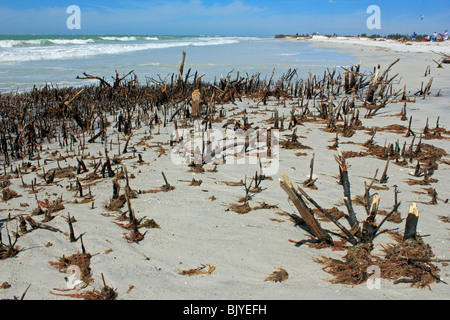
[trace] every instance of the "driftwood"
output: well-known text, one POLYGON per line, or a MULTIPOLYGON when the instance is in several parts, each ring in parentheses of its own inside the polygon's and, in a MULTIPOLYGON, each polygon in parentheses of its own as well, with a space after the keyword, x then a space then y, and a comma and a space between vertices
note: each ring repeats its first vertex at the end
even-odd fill
POLYGON ((364 198, 367 217, 360 225, 353 207, 351 199, 350 186, 347 167, 345 159, 340 152, 335 158, 339 165, 340 177, 340 182, 344 191, 344 202, 348 212, 348 221, 350 225, 350 229, 346 228, 326 210, 325 210, 312 198, 303 190, 299 187, 295 190, 287 175, 283 173, 284 180, 280 180, 280 185, 287 194, 298 210, 304 221, 312 231, 313 235, 321 242, 334 243, 330 236, 331 232, 325 232, 311 213, 311 211, 301 197, 304 197, 344 233, 340 236, 353 245, 358 245, 365 244, 371 246, 374 238, 379 234, 381 227, 397 210, 401 203, 397 199, 398 189, 395 187, 395 202, 392 210, 384 218, 380 223, 376 223, 376 218, 379 211, 380 196, 376 195, 371 196, 370 191, 375 180, 378 170, 376 170, 374 177, 369 185, 365 184, 365 191, 364 198))
POLYGON ((61 232, 62 234, 62 231, 58 229, 42 223, 37 222, 30 217, 31 216, 26 216, 25 219, 30 225, 33 229, 45 229, 54 232, 61 232))
POLYGON ((403 242, 404 242, 410 239, 415 239, 416 237, 416 230, 419 216, 419 212, 416 203, 413 203, 410 208, 406 219, 405 232, 404 230, 403 242))
POLYGON ((67 221, 68 221, 69 229, 69 236, 70 242, 76 242, 76 238, 75 238, 73 226, 71 216, 70 218, 70 214, 68 214, 67 221))
POLYGON ((310 175, 308 179, 303 182, 303 186, 309 188, 313 189, 317 189, 317 187, 315 185, 315 183, 318 179, 319 178, 313 179, 313 174, 314 162, 315 154, 313 154, 313 155, 310 162, 310 175))
POLYGON ((321 206, 317 204, 314 199, 313 199, 303 190, 299 187, 297 187, 300 193, 312 204, 323 214, 339 228, 347 237, 347 241, 351 242, 352 244, 356 244, 359 242, 358 241, 350 231, 346 228, 336 219, 326 210, 324 210, 321 206))
POLYGON ((201 108, 202 100, 200 91, 197 88, 192 94, 192 100, 191 98, 192 104, 192 113, 191 113, 193 118, 199 118, 201 115, 201 108))
POLYGON ((339 151, 339 155, 334 157, 339 165, 340 179, 340 183, 343 187, 344 195, 344 202, 347 208, 349 216, 349 222, 352 228, 358 221, 356 214, 353 208, 350 188, 350 184, 349 180, 347 167, 345 159, 339 151))

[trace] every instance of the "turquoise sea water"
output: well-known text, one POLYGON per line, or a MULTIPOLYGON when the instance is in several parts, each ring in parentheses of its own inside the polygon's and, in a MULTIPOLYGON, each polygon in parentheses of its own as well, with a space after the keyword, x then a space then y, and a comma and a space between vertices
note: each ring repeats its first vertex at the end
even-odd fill
POLYGON ((323 74, 327 67, 340 66, 347 66, 351 57, 345 54, 334 52, 324 48, 310 47, 307 42, 268 38, 251 37, 136 35, 0 35, 0 92, 31 90, 35 84, 39 88, 47 83, 56 86, 78 86, 94 82, 93 80, 76 80, 84 72, 111 80, 117 69, 123 75, 134 69, 140 82, 145 84, 149 78, 164 78, 177 71, 182 55, 182 50, 186 51, 185 72, 191 67, 191 73, 205 74, 202 80, 213 81, 231 72, 235 75, 239 71, 241 75, 247 74, 251 75, 260 73, 262 77, 270 77, 274 68, 276 78, 289 69, 297 69, 298 77, 306 77, 310 69, 313 74, 323 74))

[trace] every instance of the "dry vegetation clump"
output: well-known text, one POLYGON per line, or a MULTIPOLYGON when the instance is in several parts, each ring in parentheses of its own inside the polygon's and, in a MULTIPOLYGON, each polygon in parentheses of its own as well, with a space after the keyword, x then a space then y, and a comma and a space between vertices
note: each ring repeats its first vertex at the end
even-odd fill
POLYGON ((242 204, 231 204, 228 209, 236 213, 241 214, 245 214, 251 211, 252 209, 248 203, 249 202, 246 202, 242 204))
POLYGON ((381 128, 377 128, 377 131, 386 131, 399 134, 403 134, 407 131, 407 127, 406 127, 402 125, 397 124, 393 124, 381 128))
POLYGON ((251 211, 265 209, 274 209, 279 207, 276 205, 271 205, 264 202, 259 202, 259 205, 252 207, 249 204, 244 198, 242 198, 237 201, 241 202, 245 202, 241 204, 232 204, 228 207, 227 211, 232 211, 239 214, 245 214, 251 211))
POLYGON ((211 274, 216 268, 216 267, 209 264, 203 265, 203 263, 200 267, 186 270, 180 270, 179 269, 178 274, 183 275, 194 276, 192 275, 211 274), (208 268, 206 271, 205 268, 208 268))
MULTIPOLYGON (((338 220, 347 215, 342 211, 335 207, 333 207, 329 209, 324 209, 336 220, 338 220)), ((314 213, 315 217, 316 215, 319 221, 325 221, 330 222, 331 220, 323 214, 320 210, 316 209, 312 209, 314 213)))
POLYGON ((431 291, 430 284, 441 282, 439 274, 439 270, 432 262, 434 255, 431 250, 430 246, 424 243, 422 237, 418 236, 407 240, 403 242, 399 234, 393 236, 397 243, 388 245, 384 249, 385 255, 384 259, 380 261, 379 267, 381 268, 381 273, 384 278, 394 280, 394 283, 411 283, 411 286, 422 288, 428 287, 431 291))
MULTIPOLYGON (((146 219, 142 219, 137 225, 137 228, 141 228, 144 227, 148 229, 155 228, 160 229, 160 227, 157 222, 153 219, 149 219, 145 218, 146 219)), ((130 230, 134 230, 135 226, 132 222, 125 224, 114 221, 112 221, 116 224, 120 226, 125 229, 130 230)), ((124 220, 124 219, 121 215, 120 217, 119 215, 118 220, 124 220)))
POLYGON ((189 185, 190 186, 200 186, 202 184, 202 180, 197 180, 194 178, 193 178, 189 185))
POLYGON ((116 300, 116 299, 118 295, 117 290, 113 288, 106 285, 100 290, 101 291, 94 289, 90 291, 87 291, 82 294, 80 298, 84 298, 86 300, 105 300, 103 301, 112 300, 116 300))
POLYGON ((264 202, 259 202, 259 205, 252 208, 252 210, 271 209, 275 209, 279 207, 276 205, 272 205, 268 204, 263 201, 264 202))
POLYGON ((55 212, 57 212, 65 209, 65 207, 61 198, 59 198, 54 201, 51 201, 51 202, 47 199, 46 199, 43 201, 37 200, 39 206, 47 209, 47 214, 49 215, 55 212))
POLYGON ((422 161, 434 161, 440 159, 444 156, 448 154, 447 153, 444 149, 428 144, 422 143, 420 146, 420 151, 415 155, 415 159, 422 161))
POLYGON ((8 235, 9 244, 7 244, 3 243, 0 231, 0 260, 4 260, 15 256, 19 253, 19 248, 16 244, 18 239, 18 235, 16 232, 16 236, 14 241, 11 240, 11 235, 10 237, 9 232, 7 229, 8 235))
POLYGON ((45 176, 38 174, 38 176, 46 180, 48 180, 49 175, 50 177, 60 179, 65 178, 74 179, 76 176, 75 172, 77 171, 77 167, 73 166, 66 166, 68 167, 60 168, 55 168, 49 171, 45 174, 45 176))
POLYGON ((343 151, 342 153, 344 158, 346 159, 358 157, 365 157, 369 154, 367 152, 361 151, 358 152, 354 151, 343 151))
POLYGON ((312 150, 312 148, 308 146, 304 145, 299 141, 293 141, 288 139, 280 142, 281 149, 282 148, 290 150, 312 150))
POLYGON ((244 186, 244 183, 241 179, 239 182, 227 181, 217 181, 218 183, 222 183, 228 186, 244 186))
POLYGON ((2 192, 2 197, 3 201, 7 201, 14 198, 19 197, 21 196, 16 192, 13 190, 9 188, 4 188, 2 192))
POLYGON ((140 227, 151 228, 155 228, 160 229, 160 227, 158 223, 153 219, 143 219, 143 221, 138 225, 139 229, 140 227))
POLYGON ((10 175, 1 175, 0 178, 0 188, 5 188, 9 186, 11 184, 10 179, 11 178, 10 175))
POLYGON ((133 242, 137 243, 143 240, 144 238, 144 234, 143 234, 136 228, 132 229, 129 234, 124 233, 124 239, 126 239, 129 243, 133 243, 133 242))
POLYGON ((327 257, 317 258, 313 260, 324 265, 323 270, 334 276, 330 281, 335 284, 344 284, 353 286, 366 282, 369 276, 367 269, 371 266, 376 265, 378 258, 370 254, 371 248, 371 244, 362 244, 348 249, 346 254, 341 260, 327 257))
POLYGON ((387 148, 374 144, 370 145, 369 145, 367 149, 367 154, 369 154, 376 157, 381 159, 385 159, 387 155, 387 148))
MULTIPOLYGON (((314 259, 324 265, 323 270, 333 276, 330 282, 354 286, 366 282, 373 273, 373 267, 379 268, 381 277, 386 279, 393 280, 394 284, 401 283, 411 283, 411 286, 423 288, 428 287, 435 282, 441 282, 438 272, 440 271, 432 262, 434 257, 429 246, 424 243, 421 236, 417 232, 417 227, 419 216, 419 211, 415 202, 410 206, 406 220, 403 236, 390 232, 398 244, 383 246, 384 257, 373 254, 374 245, 373 241, 379 234, 387 232, 381 228, 385 221, 402 221, 398 210, 400 203, 397 198, 399 191, 394 185, 394 204, 391 212, 379 211, 380 196, 376 194, 371 195, 370 191, 377 172, 369 185, 364 184, 365 190, 364 196, 359 196, 357 201, 351 201, 350 184, 348 178, 348 167, 342 153, 335 157, 339 165, 340 180, 344 193, 344 202, 348 212, 348 216, 336 210, 325 210, 300 187, 295 188, 287 175, 283 172, 283 180, 279 179, 281 188, 285 191, 299 212, 303 221, 308 228, 312 239, 300 241, 288 240, 299 245, 305 244, 311 247, 319 249, 328 247, 334 250, 346 250, 346 254, 340 259, 325 257, 314 259), (318 220, 319 213, 325 217, 341 230, 341 235, 322 228, 318 220), (358 221, 353 205, 359 201, 364 208, 367 216, 363 222, 358 221), (350 225, 350 229, 346 228, 338 220, 345 215, 350 225), (339 236, 341 241, 335 241, 331 238, 331 234, 339 236), (317 209, 315 211, 309 208, 306 200, 317 209), (377 213, 384 216, 381 221, 377 221, 377 213)), ((437 192, 429 192, 437 199, 437 192)))
POLYGON ((90 182, 93 181, 97 180, 102 178, 101 175, 96 172, 92 172, 92 173, 87 174, 85 178, 81 178, 80 181, 90 182))
POLYGON ((85 291, 84 292, 80 294, 76 293, 77 294, 70 293, 66 294, 62 294, 51 292, 51 293, 55 295, 68 297, 81 299, 88 300, 116 300, 116 299, 118 295, 117 290, 107 285, 106 285, 103 274, 102 273, 103 286, 101 290, 96 290, 95 288, 91 290, 85 291))
MULTIPOLYGON (((401 216, 401 213, 398 211, 396 211, 387 218, 387 221, 394 223, 400 223, 404 220, 401 216)), ((378 214, 385 216, 386 216, 390 213, 384 210, 379 210, 378 214)))
POLYGON ((190 169, 186 172, 193 173, 204 173, 205 171, 205 170, 203 166, 203 164, 192 164, 194 165, 190 165, 190 169))
POLYGON ((77 252, 76 254, 71 255, 67 257, 63 255, 58 261, 49 261, 49 264, 56 268, 63 273, 67 272, 68 267, 74 265, 80 267, 80 280, 84 282, 85 284, 89 284, 92 280, 92 276, 90 267, 90 263, 91 255, 85 252, 81 253, 77 252))
POLYGON ((124 206, 126 202, 126 198, 125 194, 121 194, 117 199, 112 199, 110 203, 105 206, 106 209, 110 211, 118 211, 124 206))
POLYGON ((440 282, 439 270, 432 262, 433 255, 429 246, 424 243, 421 237, 412 238, 403 242, 401 235, 396 234, 394 237, 397 243, 387 245, 383 250, 385 254, 383 258, 371 254, 371 244, 362 244, 348 249, 346 254, 341 260, 327 257, 318 258, 314 260, 324 265, 323 270, 332 275, 334 277, 329 281, 336 284, 342 284, 354 286, 366 282, 371 275, 368 271, 369 267, 376 266, 380 268, 380 274, 382 278, 392 280, 394 284, 403 283, 411 283, 411 287, 430 288, 430 284, 440 282))

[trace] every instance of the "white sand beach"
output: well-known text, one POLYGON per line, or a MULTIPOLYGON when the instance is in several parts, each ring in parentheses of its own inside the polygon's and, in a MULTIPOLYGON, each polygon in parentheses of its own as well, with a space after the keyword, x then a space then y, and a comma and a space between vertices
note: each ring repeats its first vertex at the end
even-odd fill
MULTIPOLYGON (((130 200, 137 218, 153 219, 161 228, 141 229, 144 239, 138 243, 130 243, 123 237, 130 232, 113 222, 119 214, 105 209, 112 196, 112 178, 84 181, 104 152, 104 146, 100 141, 90 144, 79 156, 77 148, 68 153, 55 143, 44 145, 40 162, 47 172, 59 166, 77 166, 77 157, 83 156, 89 172, 77 175, 87 195, 90 186, 91 198, 83 203, 76 190, 68 189, 77 182, 74 178, 57 178, 48 186, 40 176, 41 171, 23 174, 23 182, 29 186, 36 177, 39 201, 63 199, 64 209, 54 213, 54 218, 45 224, 60 229, 63 233, 42 229, 30 230, 18 239, 19 253, 14 257, 0 261, 0 284, 6 282, 11 286, 0 290, 0 299, 19 297, 29 287, 25 299, 74 299, 53 294, 80 294, 83 290, 57 291, 68 289, 63 273, 49 263, 81 251, 81 242, 69 242, 68 214, 76 219, 73 225, 76 238, 82 233, 84 247, 91 255, 92 281, 88 288, 102 289, 102 273, 107 285, 116 289, 120 300, 248 300, 409 299, 415 300, 448 299, 450 295, 449 263, 436 262, 442 282, 431 284, 431 289, 412 288, 409 283, 394 284, 390 279, 381 279, 380 288, 370 288, 365 284, 350 286, 328 282, 332 278, 315 259, 323 256, 341 258, 346 251, 334 251, 330 248, 318 249, 292 242, 310 239, 308 232, 294 224, 285 213, 299 214, 279 184, 283 171, 299 186, 309 177, 311 156, 315 155, 314 175, 317 190, 304 189, 324 208, 336 207, 346 213, 342 187, 337 182, 339 167, 334 158, 338 151, 328 149, 337 134, 324 131, 325 121, 297 124, 297 132, 302 143, 312 149, 292 150, 279 148, 279 169, 261 184, 262 191, 253 195, 248 205, 255 207, 264 203, 276 207, 254 210, 242 215, 227 209, 245 195, 244 187, 224 184, 252 178, 259 169, 257 164, 218 164, 206 164, 202 173, 189 172, 190 166, 173 164, 169 142, 175 126, 134 129, 127 154, 117 154, 126 142, 113 126, 108 127, 108 137, 120 137, 120 145, 113 144, 108 156, 121 158, 114 170, 126 166, 130 176, 129 185, 138 195, 130 200), (280 282, 264 281, 277 267, 286 270, 289 278, 280 282), (188 270, 211 265, 210 273, 189 276, 180 274, 180 270, 188 270), (161 171, 174 189, 166 192, 144 193, 145 190, 157 189, 165 184, 161 171), (68 158, 58 163, 52 155, 55 151, 68 158), (193 179, 203 181, 199 186, 190 186, 193 179), (144 162, 138 163, 138 153, 144 162)), ((438 61, 441 53, 450 54, 450 43, 408 45, 375 41, 315 38, 308 41, 314 46, 322 46, 348 53, 355 57, 351 64, 360 64, 368 73, 379 64, 382 71, 398 58, 389 75, 399 74, 393 83, 394 91, 402 90, 404 85, 412 101, 406 103, 407 118, 413 117, 411 129, 419 135, 429 119, 429 127, 434 129, 438 116, 440 128, 450 129, 450 66, 444 64, 441 70, 432 59, 438 61), (425 99, 412 95, 429 82, 431 76, 433 80, 430 94, 425 99), (424 76, 428 65, 431 73, 424 76)), ((394 186, 398 186, 401 218, 405 218, 412 203, 417 203, 420 215, 417 230, 438 260, 450 259, 449 224, 441 217, 449 217, 449 200, 450 159, 447 153, 438 162, 431 185, 408 185, 408 179, 414 179, 415 162, 403 167, 390 162, 387 174, 389 178, 386 183, 374 182, 381 200, 380 209, 390 212, 394 201, 394 186), (431 204, 426 188, 433 187, 437 193, 437 204, 431 204)), ((272 97, 265 106, 250 98, 223 106, 227 116, 223 122, 213 124, 213 128, 222 131, 226 119, 241 119, 245 108, 249 123, 265 128, 275 109, 288 120, 292 108, 298 105, 298 100, 278 101, 272 97)), ((21 196, 7 201, 0 200, 0 217, 3 243, 8 243, 6 225, 11 233, 16 231, 19 215, 30 215, 36 204, 35 194, 14 174, 9 187, 21 196), (14 219, 7 223, 8 214, 14 219)), ((370 120, 360 116, 364 130, 357 130, 352 137, 338 137, 341 151, 364 151, 362 144, 371 137, 371 129, 397 124, 407 127, 409 121, 401 121, 399 114, 405 104, 397 100, 390 103, 370 120)), ((369 184, 377 168, 379 179, 387 161, 368 156, 348 158, 352 196, 364 195, 364 182, 369 184)), ((375 143, 382 146, 388 143, 411 144, 412 138, 402 133, 379 130, 374 137, 375 143)), ((450 152, 450 133, 445 131, 440 138, 421 141, 450 152)), ((394 241, 388 233, 381 233, 374 239, 375 252, 381 254, 382 246, 394 241)), ((401 223, 388 222, 382 227, 403 233, 404 219, 401 223)), ((354 205, 360 221, 366 218, 363 206, 354 205)), ((281 140, 292 134, 285 119, 281 140)), ((321 222, 323 228, 338 232, 336 226, 330 222, 321 222)), ((43 216, 33 216, 33 220, 41 222, 43 216)), ((126 181, 122 179, 120 183, 122 193, 126 181)))
POLYGON ((428 53, 432 52, 448 54, 450 53, 450 45, 449 41, 438 41, 434 42, 430 41, 426 42, 422 41, 404 40, 405 41, 382 38, 352 37, 346 37, 342 36, 330 37, 315 35, 308 41, 332 44, 336 46, 343 45, 350 45, 360 47, 369 47, 374 48, 380 51, 385 50, 391 52, 399 52, 428 53))
POLYGON ((422 81, 426 82, 430 79, 424 75, 429 65, 432 72, 428 75, 433 77, 434 89, 448 90, 450 78, 449 72, 444 68, 437 68, 437 64, 444 55, 450 55, 450 41, 436 42, 415 42, 411 41, 403 42, 388 39, 378 40, 367 38, 359 38, 341 37, 329 38, 322 36, 313 36, 313 38, 306 40, 313 46, 319 46, 328 48, 353 55, 355 59, 352 63, 356 64, 360 63, 364 67, 371 69, 379 65, 384 66, 388 65, 397 59, 400 59, 399 63, 395 65, 392 71, 399 74, 399 85, 406 85, 411 90, 419 89, 422 81))

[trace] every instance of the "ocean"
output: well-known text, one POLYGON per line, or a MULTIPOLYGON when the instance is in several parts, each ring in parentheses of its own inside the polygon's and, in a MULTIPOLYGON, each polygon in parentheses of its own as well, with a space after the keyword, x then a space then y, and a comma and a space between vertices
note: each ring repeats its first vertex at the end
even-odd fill
POLYGON ((47 84, 57 87, 70 86, 80 86, 99 82, 95 80, 78 80, 76 76, 82 76, 83 72, 110 80, 117 70, 123 75, 133 70, 142 84, 152 79, 163 79, 178 70, 182 55, 182 50, 186 51, 185 72, 191 67, 191 76, 197 71, 199 75, 204 74, 203 81, 213 81, 228 74, 253 75, 260 73, 261 77, 269 78, 275 68, 275 79, 290 69, 297 69, 297 77, 306 78, 310 70, 313 74, 322 75, 325 70, 334 66, 348 66, 352 57, 345 54, 331 51, 325 48, 312 47, 306 42, 260 37, 215 36, 126 35, 0 35, 0 93, 30 90, 35 86, 39 88, 47 84))

